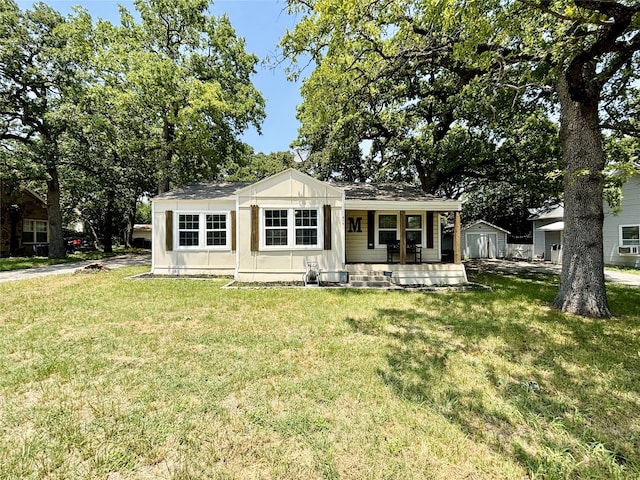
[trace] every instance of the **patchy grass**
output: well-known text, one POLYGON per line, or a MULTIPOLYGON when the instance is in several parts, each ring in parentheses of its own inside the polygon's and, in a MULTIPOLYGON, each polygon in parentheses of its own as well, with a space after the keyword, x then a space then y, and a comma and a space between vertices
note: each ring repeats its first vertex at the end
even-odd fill
POLYGON ((78 252, 73 254, 69 254, 63 259, 50 259, 46 257, 14 257, 0 258, 0 271, 9 271, 34 268, 39 267, 60 264, 81 262, 87 260, 97 260, 111 257, 127 253, 136 253, 149 252, 148 250, 130 249, 114 249, 114 253, 105 253, 101 251, 78 252))
POLYGON ((504 478, 587 479, 640 477, 640 289, 609 284, 609 295, 616 318, 604 321, 563 315, 546 307, 556 293, 555 277, 480 275, 472 280, 493 286, 493 291, 436 294, 327 289, 221 290, 224 281, 126 281, 122 277, 142 272, 143 268, 125 268, 89 276, 61 276, 0 285, 0 406, 0 478, 46 479, 217 479, 410 478, 439 479, 504 478))

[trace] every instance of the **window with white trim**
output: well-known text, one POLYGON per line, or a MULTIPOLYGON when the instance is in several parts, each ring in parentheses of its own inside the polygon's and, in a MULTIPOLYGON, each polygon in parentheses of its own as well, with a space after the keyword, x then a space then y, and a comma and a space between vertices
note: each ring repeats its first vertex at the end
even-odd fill
POLYGON ((188 247, 199 246, 200 234, 200 214, 180 214, 178 218, 178 245, 181 247, 188 247))
POLYGON ((295 209, 295 245, 313 246, 318 245, 318 210, 314 209, 295 209))
POLYGON ((320 221, 320 211, 316 208, 262 208, 262 229, 263 233, 262 246, 268 248, 285 248, 294 249, 319 248, 321 244, 320 221))
POLYGON ((23 224, 22 241, 23 244, 43 243, 44 244, 48 243, 48 222, 44 220, 24 220, 23 224))
POLYGON ((230 246, 230 230, 229 212, 183 212, 177 214, 177 245, 179 249, 228 249, 230 246))
POLYGON ((395 214, 379 214, 378 219, 378 243, 381 245, 398 241, 398 216, 395 214))
POLYGON ((423 219, 422 214, 407 214, 405 224, 406 222, 406 240, 407 244, 422 245, 422 221, 423 219))
POLYGON ((216 213, 218 214, 206 214, 206 242, 207 246, 227 246, 227 214, 216 213))
POLYGON ((270 209, 264 211, 265 243, 266 246, 284 246, 288 245, 288 209, 270 209))
POLYGON ((625 226, 620 226, 620 245, 625 246, 636 246, 640 245, 640 225, 627 225, 625 226))

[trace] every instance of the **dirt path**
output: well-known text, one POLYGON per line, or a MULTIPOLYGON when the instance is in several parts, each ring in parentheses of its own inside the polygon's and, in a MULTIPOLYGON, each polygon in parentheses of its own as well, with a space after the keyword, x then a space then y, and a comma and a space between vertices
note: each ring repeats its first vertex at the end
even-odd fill
POLYGON ((127 266, 146 265, 151 265, 151 258, 150 254, 137 254, 135 255, 123 255, 97 260, 87 260, 82 262, 61 264, 28 269, 0 272, 0 283, 22 280, 46 276, 72 273, 76 270, 92 263, 100 263, 111 269, 127 266))

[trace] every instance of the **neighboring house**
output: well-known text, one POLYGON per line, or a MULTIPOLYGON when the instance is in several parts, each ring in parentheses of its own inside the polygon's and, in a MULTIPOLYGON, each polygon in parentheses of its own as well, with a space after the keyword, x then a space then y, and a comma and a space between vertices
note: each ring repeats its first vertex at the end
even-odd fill
POLYGON ((463 258, 468 259, 491 258, 491 259, 506 257, 507 236, 511 232, 483 220, 479 220, 462 228, 462 252, 463 258))
MULTIPOLYGON (((622 187, 622 198, 621 207, 618 214, 614 213, 612 208, 604 201, 603 242, 604 261, 606 265, 625 266, 640 268, 640 175, 634 175, 622 187)), ((564 228, 562 204, 554 204, 532 211, 533 215, 529 218, 533 221, 534 254, 539 257, 544 253, 544 259, 560 263, 564 228)))
POLYGON ((561 249, 564 226, 563 218, 564 212, 564 207, 562 203, 552 203, 550 202, 537 209, 528 209, 531 214, 529 218, 533 223, 533 252, 534 258, 549 261, 556 263, 561 262, 561 249))
POLYGON ((426 195, 418 189, 396 185, 348 184, 334 184, 320 181, 294 169, 290 169, 255 183, 201 183, 166 193, 153 199, 152 274, 196 274, 229 275, 242 282, 301 281, 311 265, 318 265, 322 282, 342 282, 347 273, 363 272, 379 273, 386 272, 399 284, 458 284, 466 282, 465 270, 460 261, 460 227, 457 232, 458 248, 455 263, 442 263, 440 214, 454 211, 459 226, 460 202, 426 195))
POLYGON ((49 238, 47 209, 45 200, 35 193, 28 189, 22 189, 0 182, 0 256, 20 256, 38 254, 45 255, 47 251, 49 238))
POLYGON ((603 243, 604 249, 604 260, 606 265, 624 266, 640 268, 640 175, 633 175, 622 187, 622 199, 620 212, 616 215, 605 201, 604 205, 603 243))

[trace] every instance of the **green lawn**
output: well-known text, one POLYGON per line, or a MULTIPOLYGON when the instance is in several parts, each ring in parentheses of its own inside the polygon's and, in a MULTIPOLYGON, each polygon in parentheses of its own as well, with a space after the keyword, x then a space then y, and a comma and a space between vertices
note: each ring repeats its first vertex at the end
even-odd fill
POLYGON ((221 290, 224 281, 124 280, 145 268, 125 268, 93 275, 73 275, 0 285, 0 478, 5 479, 485 479, 515 478, 566 479, 640 479, 640 290, 609 284, 610 303, 617 316, 609 320, 593 320, 563 315, 546 307, 556 292, 556 277, 530 276, 525 278, 485 275, 474 279, 493 286, 493 292, 417 293, 322 289, 221 290))

